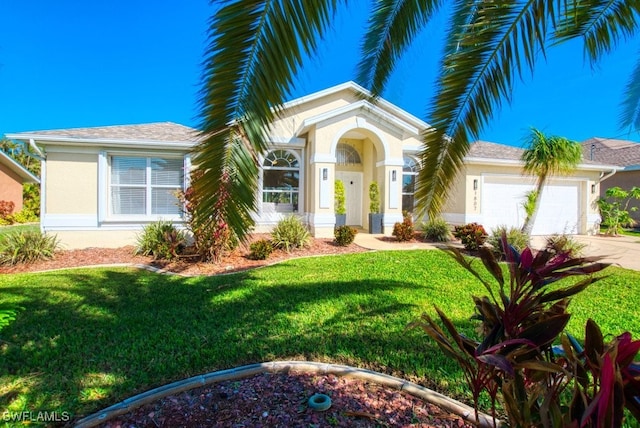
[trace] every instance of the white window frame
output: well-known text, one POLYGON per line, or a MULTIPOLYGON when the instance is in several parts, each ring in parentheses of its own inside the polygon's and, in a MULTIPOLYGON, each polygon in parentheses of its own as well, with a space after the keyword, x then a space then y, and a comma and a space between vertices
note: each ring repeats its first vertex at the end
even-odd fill
POLYGON ((259 215, 260 221, 269 223, 277 220, 289 214, 295 214, 300 215, 304 213, 304 187, 305 179, 304 172, 305 170, 303 161, 304 155, 304 149, 300 150, 284 146, 272 146, 267 153, 259 158, 260 171, 259 178, 258 198, 259 208, 259 215), (273 152, 279 150, 286 151, 293 155, 298 162, 298 204, 297 211, 291 213, 276 211, 268 208, 273 204, 263 202, 264 196, 264 171, 266 170, 264 166, 265 159, 273 152))
POLYGON ((403 202, 402 206, 402 210, 405 211, 404 202, 404 196, 412 196, 414 203, 412 209, 408 212, 412 212, 415 208, 415 186, 417 179, 418 174, 421 167, 419 160, 415 157, 404 153, 403 158, 403 167, 401 187, 402 191, 402 198, 403 202), (404 176, 414 176, 414 187, 413 192, 404 192, 404 176), (414 166, 412 171, 405 171, 406 165, 404 160, 406 157, 414 162, 414 166))
POLYGON ((176 222, 184 222, 184 214, 181 209, 179 214, 151 214, 152 205, 151 201, 153 188, 175 188, 172 186, 152 185, 150 176, 151 172, 151 159, 182 159, 183 163, 183 177, 180 190, 184 191, 188 185, 191 164, 189 155, 177 154, 150 153, 115 151, 101 151, 99 155, 99 193, 98 197, 99 211, 99 223, 147 223, 160 220, 164 220, 176 222), (145 158, 146 160, 146 198, 147 214, 112 214, 111 209, 111 161, 113 157, 145 158))

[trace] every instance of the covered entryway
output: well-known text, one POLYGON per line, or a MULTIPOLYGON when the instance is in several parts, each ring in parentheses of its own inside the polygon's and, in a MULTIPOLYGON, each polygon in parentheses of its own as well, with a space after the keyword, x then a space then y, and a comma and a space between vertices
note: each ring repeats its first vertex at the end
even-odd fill
MULTIPOLYGON (((489 176, 484 178, 482 189, 482 224, 489 231, 499 226, 519 227, 523 225, 526 215, 523 205, 527 193, 533 189, 534 185, 521 177, 509 177, 489 176)), ((579 209, 580 205, 580 181, 559 180, 546 185, 543 190, 539 209, 532 233, 533 235, 570 234, 579 233, 580 229, 579 209)))

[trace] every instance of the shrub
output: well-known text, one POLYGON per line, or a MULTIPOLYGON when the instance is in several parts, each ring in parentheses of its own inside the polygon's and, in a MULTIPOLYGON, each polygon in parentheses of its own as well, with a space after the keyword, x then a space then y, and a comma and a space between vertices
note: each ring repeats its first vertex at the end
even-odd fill
MULTIPOLYGON (((504 272, 489 249, 480 247, 480 256, 489 276, 477 272, 471 262, 455 249, 447 250, 460 264, 482 282, 488 294, 482 297, 473 297, 475 312, 471 319, 479 322, 480 341, 459 333, 454 323, 437 307, 437 319, 425 314, 410 326, 421 328, 436 342, 443 352, 461 366, 473 397, 477 420, 480 395, 486 393, 490 397, 494 418, 496 414, 496 402, 499 397, 510 426, 534 427, 541 426, 622 426, 625 406, 636 419, 640 414, 640 385, 638 381, 640 371, 634 361, 640 348, 640 340, 632 341, 630 333, 624 333, 605 343, 600 329, 593 320, 586 322, 584 345, 563 332, 570 318, 567 310, 570 298, 602 278, 590 276, 560 285, 559 280, 596 273, 608 265, 585 259, 574 259, 565 253, 553 254, 545 250, 535 253, 529 247, 520 252, 511 249, 506 252, 508 269, 504 272), (561 343, 554 349, 554 343, 561 343), (488 278, 495 280, 496 286, 488 278)), ((505 235, 502 246, 507 247, 505 235)))
POLYGON ((270 256, 273 251, 273 246, 272 242, 266 239, 260 239, 250 244, 250 251, 249 258, 253 260, 266 260, 270 256))
POLYGON ((16 205, 13 201, 0 201, 0 219, 5 219, 10 216, 14 209, 16 205))
MULTIPOLYGON (((184 193, 179 192, 178 197, 183 204, 187 227, 193 236, 195 251, 202 261, 209 262, 218 262, 228 252, 237 247, 238 243, 238 238, 229 226, 226 220, 226 214, 223 209, 227 200, 231 197, 229 191, 231 177, 228 172, 224 172, 221 178, 222 184, 215 198, 216 202, 213 208, 204 213, 200 209, 200 204, 202 200, 202 195, 198 194, 192 184, 184 193), (208 219, 199 223, 198 219, 208 219)), ((191 175, 191 182, 194 183, 202 177, 202 170, 194 170, 191 175)))
POLYGON ((310 238, 310 234, 306 227, 299 218, 294 215, 291 215, 281 219, 271 233, 273 245, 276 248, 284 249, 288 252, 295 248, 301 248, 308 245, 310 238))
POLYGON ((20 231, 22 232, 8 233, 0 244, 0 264, 6 264, 13 265, 21 263, 31 263, 52 258, 59 246, 59 241, 56 235, 49 235, 36 231, 20 231))
POLYGON ((555 234, 547 237, 546 242, 545 249, 554 254, 567 254, 573 258, 578 258, 583 256, 584 249, 586 248, 586 244, 580 242, 570 235, 562 234, 555 234))
POLYGON ((172 222, 160 220, 145 226, 142 232, 138 237, 137 242, 136 254, 150 255, 157 259, 163 259, 170 260, 179 256, 183 251, 186 245, 186 237, 184 232, 176 229, 172 222))
POLYGON ((346 201, 344 183, 340 180, 335 180, 334 185, 334 204, 335 214, 342 215, 346 214, 346 207, 345 205, 346 201))
POLYGON ((629 204, 633 199, 640 200, 640 187, 634 187, 627 191, 617 186, 607 189, 605 193, 608 200, 604 198, 600 198, 597 202, 600 212, 602 220, 602 226, 607 227, 606 234, 613 235, 618 235, 624 227, 631 227, 635 225, 635 220, 630 216, 630 212, 637 211, 637 207, 633 207, 629 208, 629 204))
POLYGON ((483 226, 476 223, 469 223, 462 226, 455 226, 453 234, 456 238, 460 239, 465 249, 472 251, 477 251, 485 242, 488 236, 483 226))
POLYGON ((488 237, 487 241, 493 248, 496 254, 504 256, 505 252, 502 246, 502 236, 505 235, 507 244, 520 251, 529 246, 530 243, 529 236, 518 228, 510 227, 509 228, 505 225, 502 225, 495 228, 492 232, 491 236, 488 237))
POLYGON ((373 214, 380 213, 380 207, 381 203, 380 200, 379 187, 377 181, 372 181, 369 187, 369 195, 370 199, 369 212, 373 214))
POLYGON ((354 228, 346 225, 342 226, 336 227, 334 231, 335 243, 340 246, 347 246, 351 244, 354 240, 357 233, 357 230, 354 228))
POLYGON ((404 242, 412 240, 414 236, 414 228, 413 221, 412 217, 410 213, 404 212, 403 215, 403 223, 395 222, 392 234, 398 242, 404 242))
POLYGON ((446 242, 452 239, 452 235, 451 230, 449 225, 443 218, 437 217, 430 220, 422 224, 422 227, 421 227, 424 238, 435 242, 446 242))

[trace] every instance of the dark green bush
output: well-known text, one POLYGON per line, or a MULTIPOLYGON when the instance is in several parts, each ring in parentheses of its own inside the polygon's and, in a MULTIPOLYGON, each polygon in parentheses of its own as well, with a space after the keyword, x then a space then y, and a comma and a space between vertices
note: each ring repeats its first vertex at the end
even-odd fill
POLYGON ((29 263, 52 258, 59 245, 59 241, 56 235, 50 235, 44 234, 39 231, 20 231, 22 232, 11 233, 6 235, 0 244, 0 264, 6 264, 13 265, 21 263, 29 263))
POLYGON ((308 245, 310 238, 310 234, 306 227, 299 218, 294 215, 291 215, 280 220, 271 233, 273 245, 276 248, 284 249, 288 252, 296 248, 301 248, 308 245))
POLYGON ((357 233, 357 230, 354 228, 346 225, 342 226, 336 227, 334 231, 335 243, 340 246, 347 246, 351 244, 354 240, 357 233))
POLYGON ((503 233, 506 238, 508 244, 520 252, 529 246, 530 242, 528 234, 522 232, 519 228, 511 227, 508 228, 506 225, 502 225, 495 228, 492 232, 491 236, 488 237, 487 241, 493 248, 496 254, 503 256, 505 253, 502 247, 502 239, 503 233))
POLYGON ((411 214, 406 212, 402 215, 404 216, 402 223, 398 222, 395 223, 392 235, 396 237, 396 240, 400 242, 404 242, 412 240, 414 236, 414 229, 413 220, 411 214))
POLYGON ((446 242, 452 239, 452 235, 451 230, 449 224, 442 218, 438 217, 430 220, 424 223, 421 228, 423 233, 423 237, 431 241, 438 242, 446 242))
POLYGON ((249 258, 253 260, 266 260, 270 256, 273 251, 273 246, 272 242, 266 239, 260 239, 250 244, 250 251, 249 258))
POLYGON ((142 233, 138 236, 137 243, 136 254, 150 255, 157 259, 171 260, 179 256, 183 251, 187 242, 184 231, 179 230, 169 221, 160 220, 144 227, 142 233))
POLYGON ((486 241, 488 236, 483 226, 477 223, 470 223, 460 226, 455 226, 453 234, 456 238, 460 239, 465 249, 472 251, 477 251, 486 241))

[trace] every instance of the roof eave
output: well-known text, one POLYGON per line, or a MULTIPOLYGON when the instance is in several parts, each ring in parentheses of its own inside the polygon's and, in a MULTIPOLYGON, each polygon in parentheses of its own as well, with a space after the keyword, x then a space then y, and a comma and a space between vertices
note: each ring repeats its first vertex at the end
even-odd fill
POLYGON ((31 139, 41 144, 71 145, 73 146, 90 144, 90 145, 135 148, 177 149, 190 149, 199 143, 196 141, 190 141, 186 142, 180 141, 165 141, 147 140, 125 139, 95 138, 69 137, 57 136, 38 134, 7 134, 5 138, 27 141, 31 139))
POLYGON ((33 183, 38 184, 40 183, 40 179, 34 175, 22 165, 16 161, 4 152, 0 151, 0 163, 1 163, 7 166, 14 172, 26 183, 33 183))

